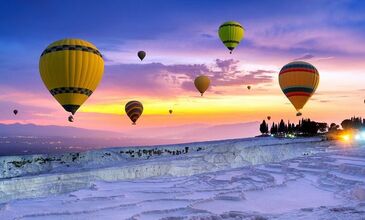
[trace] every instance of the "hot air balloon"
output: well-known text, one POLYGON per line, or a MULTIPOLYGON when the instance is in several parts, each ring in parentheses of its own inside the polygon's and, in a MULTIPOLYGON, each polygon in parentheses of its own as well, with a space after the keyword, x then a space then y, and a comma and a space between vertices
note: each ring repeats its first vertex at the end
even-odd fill
POLYGON ((224 23, 219 27, 218 33, 221 40, 224 44, 230 51, 231 54, 233 50, 237 45, 238 45, 244 36, 244 33, 245 31, 241 24, 237 22, 233 21, 229 21, 224 23))
POLYGON ((14 115, 17 115, 18 111, 19 110, 14 109, 13 112, 14 115))
POLYGON ((281 88, 283 92, 288 98, 298 112, 301 110, 309 99, 314 93, 319 83, 319 74, 317 69, 312 65, 306 62, 300 61, 294 61, 284 66, 281 70, 279 74, 279 83, 281 88))
POLYGON ((69 123, 70 122, 74 122, 74 118, 71 114, 68 118, 69 123))
POLYGON ((196 88, 201 94, 202 97, 204 93, 208 88, 210 84, 210 80, 209 77, 205 76, 206 75, 203 75, 196 77, 194 83, 196 88))
POLYGON ((137 54, 141 61, 145 58, 146 54, 146 52, 144 51, 139 51, 138 54, 137 54))
POLYGON ((62 39, 51 44, 45 49, 41 55, 39 63, 39 68, 41 77, 45 85, 53 96, 63 107, 67 112, 71 112, 73 116, 78 109, 88 98, 95 90, 102 78, 104 69, 104 62, 101 54, 94 45, 86 41, 79 39, 62 39))
POLYGON ((171 109, 170 108, 169 113, 172 114, 173 110, 171 109))
POLYGON ((267 116, 267 119, 270 120, 271 118, 271 116, 267 116))
POLYGON ((138 119, 142 114, 143 110, 143 106, 141 102, 137 101, 129 101, 125 106, 125 111, 127 115, 133 123, 133 125, 136 125, 136 122, 138 119))
POLYGON ((247 86, 247 89, 250 90, 251 88, 251 86, 247 86))

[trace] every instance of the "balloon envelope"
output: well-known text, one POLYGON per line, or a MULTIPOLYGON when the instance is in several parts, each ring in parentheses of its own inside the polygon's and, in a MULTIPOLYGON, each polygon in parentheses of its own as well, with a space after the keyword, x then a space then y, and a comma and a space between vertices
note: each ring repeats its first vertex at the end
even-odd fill
POLYGON ((281 70, 279 74, 279 83, 281 88, 283 92, 287 97, 293 105, 297 111, 301 110, 309 99, 313 95, 317 88, 319 83, 319 74, 317 69, 312 65, 306 62, 300 61, 296 61, 288 64, 284 66, 281 70))
POLYGON ((251 86, 247 86, 247 89, 250 90, 251 88, 251 86))
POLYGON ((170 108, 169 113, 172 114, 173 110, 171 109, 170 108))
POLYGON ((14 109, 16 110, 13 110, 14 115, 17 115, 18 111, 19 110, 14 109))
POLYGON ((270 120, 271 118, 271 116, 267 116, 267 119, 270 120))
POLYGON ((237 45, 238 45, 244 36, 244 29, 240 23, 233 21, 229 21, 224 23, 219 27, 218 33, 221 40, 224 44, 230 51, 231 54, 233 50, 237 45))
POLYGON ((196 78, 194 82, 196 88, 201 94, 202 97, 204 93, 207 89, 208 89, 210 84, 210 80, 209 77, 203 75, 196 77, 196 78))
POLYGON ((142 115, 143 111, 143 106, 141 102, 133 100, 134 101, 129 101, 125 106, 125 111, 127 115, 133 123, 133 125, 135 125, 138 118, 142 115))
POLYGON ((138 54, 137 54, 141 61, 145 58, 146 54, 146 52, 144 51, 139 51, 138 54))
POLYGON ((39 63, 39 69, 42 80, 49 91, 58 102, 62 105, 65 110, 74 114, 78 109, 88 98, 93 92, 94 92, 102 78, 104 69, 104 62, 101 54, 94 45, 86 41, 79 39, 62 39, 51 44, 45 49, 41 55, 39 63))

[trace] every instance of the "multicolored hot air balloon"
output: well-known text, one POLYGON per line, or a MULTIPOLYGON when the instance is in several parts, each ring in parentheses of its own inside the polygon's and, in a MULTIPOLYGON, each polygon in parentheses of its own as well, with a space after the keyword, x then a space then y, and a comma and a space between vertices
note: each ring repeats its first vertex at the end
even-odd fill
POLYGON ((201 94, 202 97, 204 93, 209 87, 210 83, 210 81, 209 77, 205 76, 206 75, 203 75, 196 77, 194 83, 196 88, 201 94))
POLYGON ((70 112, 74 115, 79 108, 89 97, 97 87, 102 78, 104 69, 104 61, 101 54, 94 45, 86 41, 79 39, 62 39, 51 44, 45 49, 41 55, 39 63, 39 69, 42 80, 49 91, 53 96, 63 107, 68 112, 70 112))
POLYGON ((284 66, 281 70, 279 74, 279 83, 281 88, 283 92, 288 98, 298 112, 301 110, 309 99, 314 93, 319 83, 319 74, 317 69, 312 65, 306 62, 300 61, 294 61, 284 66))
POLYGON ((125 111, 127 115, 133 123, 133 125, 136 125, 136 122, 141 115, 142 115, 143 111, 143 106, 141 102, 137 101, 129 101, 125 106, 125 111))
POLYGON ((14 109, 13 112, 14 115, 17 115, 18 111, 17 109, 14 109))
POLYGON ((237 45, 238 45, 244 36, 244 33, 245 31, 241 24, 237 22, 233 21, 229 21, 224 23, 219 27, 218 33, 221 40, 224 44, 230 51, 231 54, 233 50, 237 45))
POLYGON ((141 61, 145 58, 146 54, 146 52, 144 51, 139 51, 138 54, 137 54, 141 61))
POLYGON ((171 110, 170 108, 169 113, 172 114, 173 112, 172 108, 171 110))

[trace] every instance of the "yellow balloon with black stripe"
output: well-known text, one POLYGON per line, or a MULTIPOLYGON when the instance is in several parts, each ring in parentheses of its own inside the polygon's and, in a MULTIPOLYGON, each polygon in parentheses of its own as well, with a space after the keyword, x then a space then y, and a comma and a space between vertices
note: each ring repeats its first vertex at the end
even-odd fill
POLYGON ((65 110, 74 114, 95 90, 102 78, 104 70, 104 61, 102 55, 94 45, 84 40, 78 39, 62 39, 51 44, 45 49, 41 55, 39 63, 39 69, 41 77, 46 87, 57 101, 62 105, 65 110))
POLYGON ((235 49, 242 39, 243 39, 245 30, 244 30, 243 26, 239 23, 234 21, 230 21, 223 23, 219 28, 218 33, 221 40, 224 44, 230 51, 231 54, 234 48, 235 49))

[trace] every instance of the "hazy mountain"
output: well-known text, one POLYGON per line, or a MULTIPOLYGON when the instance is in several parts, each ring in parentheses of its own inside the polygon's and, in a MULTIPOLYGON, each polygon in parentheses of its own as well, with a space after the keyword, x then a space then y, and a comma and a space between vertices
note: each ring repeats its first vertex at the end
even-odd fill
POLYGON ((0 155, 32 153, 43 153, 73 151, 80 151, 97 148, 120 146, 156 145, 167 144, 226 139, 249 137, 257 135, 258 133, 259 122, 250 122, 244 123, 216 125, 196 124, 168 127, 142 128, 134 129, 130 133, 126 132, 122 133, 97 130, 93 130, 73 127, 48 125, 46 126, 31 124, 0 124, 0 155))
POLYGON ((22 124, 17 123, 13 124, 0 124, 0 136, 27 136, 50 137, 73 137, 82 138, 91 137, 98 138, 96 137, 111 138, 120 138, 126 136, 121 133, 105 131, 97 130, 93 130, 74 127, 68 126, 41 125, 29 124, 22 124))

